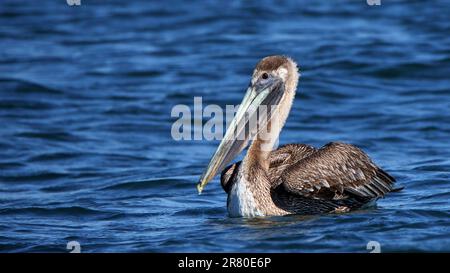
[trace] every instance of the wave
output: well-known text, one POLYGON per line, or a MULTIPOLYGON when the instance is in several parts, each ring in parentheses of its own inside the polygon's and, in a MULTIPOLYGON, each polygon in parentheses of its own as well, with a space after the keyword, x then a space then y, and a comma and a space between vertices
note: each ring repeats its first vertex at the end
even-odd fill
POLYGON ((65 217, 86 216, 96 216, 100 215, 109 214, 110 212, 103 211, 79 206, 71 206, 67 207, 34 207, 12 208, 6 208, 0 209, 0 215, 17 215, 30 214, 40 216, 61 216, 65 217))
POLYGON ((132 181, 122 182, 117 184, 111 185, 101 188, 101 190, 130 190, 128 191, 147 189, 181 189, 192 188, 195 186, 192 182, 192 180, 188 180, 186 176, 181 177, 154 178, 146 180, 132 181))
POLYGON ((23 95, 25 94, 48 95, 60 95, 64 94, 64 91, 49 87, 41 83, 36 83, 28 80, 12 78, 0 78, 0 83, 2 87, 0 90, 0 95, 2 91, 3 92, 10 92, 19 94, 23 95))

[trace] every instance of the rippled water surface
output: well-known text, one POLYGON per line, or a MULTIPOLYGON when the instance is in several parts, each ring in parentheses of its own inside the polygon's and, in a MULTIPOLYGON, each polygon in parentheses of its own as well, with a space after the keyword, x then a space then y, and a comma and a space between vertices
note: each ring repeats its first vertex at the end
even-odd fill
POLYGON ((0 252, 66 252, 67 241, 79 241, 83 252, 176 252, 195 251, 294 252, 366 252, 367 241, 379 241, 382 251, 450 251, 450 78, 450 4, 446 1, 382 1, 382 6, 368 6, 365 1, 177 1, 82 1, 81 7, 69 7, 65 1, 31 1, 1 0, 0 12, 0 252), (216 178, 199 197, 195 185, 218 141, 173 141, 170 131, 172 125, 171 108, 178 104, 193 105, 193 96, 203 96, 203 104, 239 104, 255 64, 262 56, 287 53, 300 63, 302 75, 294 106, 280 139, 281 143, 301 142, 319 146, 332 141, 344 141, 360 146, 382 167, 394 176, 405 189, 379 201, 377 208, 341 215, 275 217, 251 220, 229 218, 226 213, 226 198, 216 178))

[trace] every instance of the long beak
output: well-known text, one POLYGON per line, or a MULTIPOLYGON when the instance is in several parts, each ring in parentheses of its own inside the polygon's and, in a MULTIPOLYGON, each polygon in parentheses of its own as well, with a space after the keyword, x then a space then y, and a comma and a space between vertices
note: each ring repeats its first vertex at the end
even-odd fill
POLYGON ((248 88, 244 98, 235 116, 227 130, 225 135, 211 159, 197 186, 197 189, 200 195, 206 185, 216 174, 224 169, 247 145, 250 139, 254 137, 257 133, 259 128, 264 128, 271 117, 270 108, 278 104, 282 97, 284 92, 284 84, 280 78, 272 76, 263 82, 258 82, 248 88), (261 105, 267 106, 267 111, 257 111, 261 105), (257 116, 259 112, 269 113, 262 118, 262 115, 257 116), (252 123, 251 121, 257 121, 252 123))

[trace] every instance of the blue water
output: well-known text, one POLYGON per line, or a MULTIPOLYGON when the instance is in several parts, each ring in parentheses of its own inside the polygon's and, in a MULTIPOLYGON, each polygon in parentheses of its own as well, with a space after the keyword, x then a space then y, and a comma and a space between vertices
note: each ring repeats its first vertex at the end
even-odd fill
POLYGON ((382 6, 368 6, 364 0, 352 1, 96 1, 82 0, 80 7, 69 7, 64 0, 42 1, 1 0, 0 10, 0 252, 66 252, 67 241, 79 241, 82 252, 184 252, 188 251, 289 252, 367 252, 368 241, 379 241, 382 251, 450 251, 450 4, 446 1, 381 1, 382 6), (395 177, 405 189, 380 200, 376 208, 340 215, 270 217, 252 220, 228 218, 226 211, 226 198, 216 178, 199 197, 194 186, 217 145, 217 141, 174 141, 170 132, 174 119, 170 114, 173 106, 179 104, 193 105, 193 96, 203 96, 203 104, 239 104, 248 84, 253 67, 260 58, 272 54, 287 54, 299 63, 302 75, 294 106, 280 139, 281 143, 300 142, 320 146, 332 141, 344 141, 360 146, 382 167, 395 177))

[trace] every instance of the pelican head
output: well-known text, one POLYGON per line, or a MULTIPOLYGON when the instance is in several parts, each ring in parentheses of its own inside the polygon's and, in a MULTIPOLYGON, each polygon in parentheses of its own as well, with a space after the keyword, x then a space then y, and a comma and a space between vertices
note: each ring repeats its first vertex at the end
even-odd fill
MULTIPOLYGON (((210 161, 197 186, 198 192, 201 193, 206 184, 219 172, 223 170, 247 145, 249 141, 255 139, 261 130, 267 126, 272 119, 276 117, 278 121, 281 121, 280 130, 284 123, 290 110, 295 93, 299 76, 298 69, 296 63, 288 57, 276 55, 263 58, 256 66, 254 70, 250 85, 247 90, 243 100, 240 105, 222 140, 210 161)), ((279 129, 276 133, 278 138, 279 129)))

